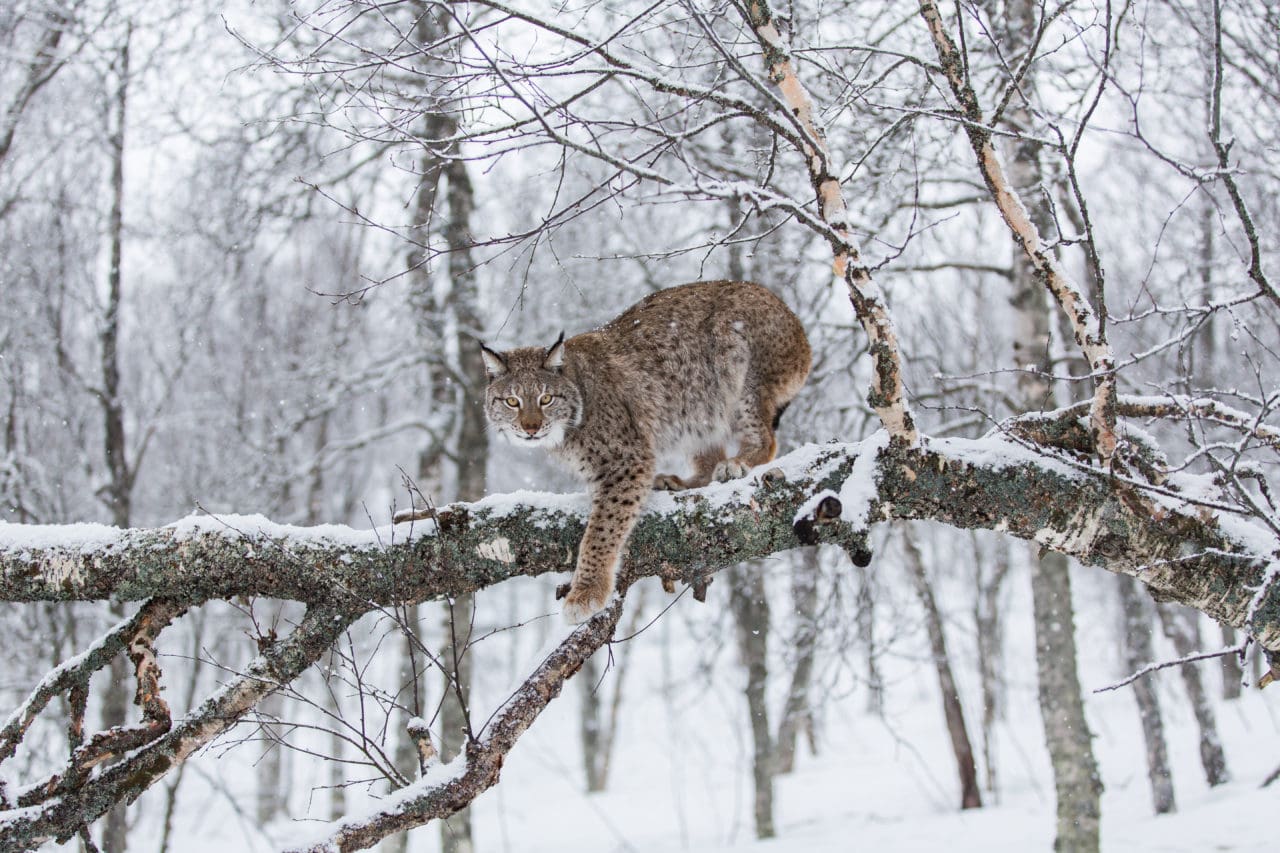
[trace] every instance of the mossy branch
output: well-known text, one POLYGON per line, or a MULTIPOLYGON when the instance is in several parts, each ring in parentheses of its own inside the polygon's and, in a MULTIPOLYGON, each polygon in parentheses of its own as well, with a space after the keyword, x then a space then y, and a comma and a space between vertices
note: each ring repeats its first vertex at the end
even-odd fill
MULTIPOLYGON (((1271 652, 1280 651, 1280 566, 1277 540, 1265 523, 1235 510, 1221 497, 1181 488, 1177 477, 1162 478, 1159 485, 1092 466, 1089 455, 1039 449, 995 436, 980 440, 928 440, 906 447, 882 433, 858 444, 809 445, 740 481, 677 494, 655 493, 631 538, 619 582, 620 591, 649 576, 702 589, 717 570, 804 544, 838 543, 865 566, 869 525, 896 519, 933 520, 953 527, 997 529, 1109 570, 1135 576, 1161 598, 1178 601, 1245 630, 1271 652)), ((62 795, 22 809, 0 807, 0 848, 26 850, 48 839, 68 837, 119 802, 128 802, 242 717, 261 699, 299 676, 362 614, 391 605, 461 595, 516 577, 571 571, 587 508, 585 497, 523 494, 443 507, 432 519, 362 532, 340 527, 290 528, 255 517, 193 518, 165 528, 125 531, 96 526, 32 527, 0 524, 0 599, 12 602, 117 599, 158 599, 176 614, 185 606, 237 596, 267 596, 306 602, 307 616, 288 638, 265 642, 259 658, 182 722, 62 795)), ((609 639, 621 608, 621 598, 573 635, 529 678, 459 765, 423 782, 369 819, 335 823, 317 849, 358 849, 391 832, 452 813, 494 783, 507 750, 592 652, 609 639)), ((37 710, 81 672, 99 666, 138 633, 137 618, 119 626, 66 675, 47 678, 26 705, 37 710)), ((24 709, 5 733, 5 742, 20 740, 30 720, 24 709)))
MULTIPOLYGON (((1109 570, 1135 576, 1161 597, 1176 600, 1253 634, 1267 648, 1280 651, 1280 590, 1262 587, 1280 545, 1267 527, 1210 495, 1179 491, 1175 480, 1156 486, 997 437, 975 440, 926 440, 918 447, 900 447, 875 438, 859 443, 805 446, 744 480, 675 494, 655 493, 631 538, 622 573, 631 581, 651 575, 691 583, 724 567, 820 540, 859 548, 869 525, 893 519, 932 520, 960 528, 996 529, 1109 570), (842 518, 818 526, 802 543, 794 525, 821 493, 844 497, 842 518)), ((259 517, 204 517, 154 529, 0 526, 0 599, 9 602, 167 598, 189 604, 238 596, 264 596, 361 610, 472 593, 514 577, 571 572, 587 509, 586 497, 526 493, 443 507, 434 519, 359 532, 343 527, 296 528, 272 524, 259 517)))

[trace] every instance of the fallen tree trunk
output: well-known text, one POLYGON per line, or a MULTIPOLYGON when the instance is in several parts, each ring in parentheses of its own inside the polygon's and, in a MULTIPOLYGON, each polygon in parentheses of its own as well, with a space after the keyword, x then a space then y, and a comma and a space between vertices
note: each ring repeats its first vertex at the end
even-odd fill
MULTIPOLYGON (((868 525, 895 519, 932 520, 960 528, 994 529, 1144 582, 1157 596, 1191 606, 1226 624, 1248 630, 1267 649, 1280 652, 1279 542, 1266 527, 1202 491, 1180 493, 1176 479, 1157 487, 998 438, 929 440, 905 449, 875 438, 860 443, 809 445, 777 461, 771 476, 752 476, 736 482, 676 494, 654 493, 630 541, 624 569, 631 580, 652 575, 691 582, 721 568, 804 544, 793 527, 799 516, 812 513, 817 495, 839 496, 844 502, 840 518, 814 527, 818 539, 862 548, 868 525)), ((0 524, 0 599, 9 602, 170 598, 190 604, 236 596, 261 596, 367 608, 464 594, 519 576, 571 571, 587 507, 585 496, 523 493, 444 507, 431 519, 360 532, 339 525, 297 529, 243 516, 190 518, 165 528, 122 530, 98 525, 32 526, 0 524)))
MULTIPOLYGON (((1160 599, 1179 601, 1247 632, 1271 652, 1280 651, 1280 591, 1276 538, 1263 523, 1240 513, 1196 482, 1168 478, 1160 486, 1090 467, 1084 456, 1029 447, 1011 438, 924 440, 915 447, 899 446, 882 433, 858 444, 808 445, 743 480, 676 494, 655 493, 632 536, 619 583, 619 600, 631 584, 650 575, 703 590, 708 576, 721 569, 803 544, 838 542, 865 566, 869 525, 896 519, 932 520, 958 527, 1000 530, 1094 565, 1138 578, 1160 599)), ((159 529, 128 530, 86 525, 39 527, 0 524, 0 599, 14 602, 160 598, 169 610, 234 596, 266 596, 307 602, 308 614, 291 636, 267 643, 258 659, 180 723, 73 788, 47 797, 30 787, 0 798, 0 848, 29 849, 51 838, 67 838, 120 802, 128 802, 245 715, 257 702, 301 674, 360 615, 391 605, 464 594, 518 576, 571 571, 588 504, 583 496, 520 494, 443 507, 430 520, 359 532, 343 527, 291 528, 254 517, 197 518, 159 529)), ((467 748, 462 764, 426 774, 373 816, 336 822, 310 849, 361 849, 392 833, 450 814, 494 783, 505 753, 587 657, 610 638, 622 606, 618 601, 569 636, 467 748)), ((128 645, 141 628, 128 621, 113 629, 112 647, 128 645)), ((42 685, 23 708, 46 701, 54 686, 42 685)), ((100 653, 77 671, 77 679, 105 664, 100 653)), ((26 723, 2 728, 20 738, 26 723)))

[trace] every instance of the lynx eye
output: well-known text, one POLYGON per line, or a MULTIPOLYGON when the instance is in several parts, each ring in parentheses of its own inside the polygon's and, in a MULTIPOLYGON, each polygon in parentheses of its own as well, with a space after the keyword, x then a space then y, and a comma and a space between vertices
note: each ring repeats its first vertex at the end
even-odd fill
POLYGON ((554 398, 552 394, 543 394, 539 400, 539 406, 546 406, 551 403, 554 398))
POLYGON ((504 401, 506 405, 512 408, 518 408, 520 403, 519 398, 513 396, 507 397, 504 401))

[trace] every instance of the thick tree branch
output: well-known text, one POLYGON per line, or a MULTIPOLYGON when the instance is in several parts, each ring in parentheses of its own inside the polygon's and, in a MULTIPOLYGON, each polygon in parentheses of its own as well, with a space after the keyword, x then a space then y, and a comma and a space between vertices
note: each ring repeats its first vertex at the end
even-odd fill
MULTIPOLYGON (((1252 631, 1268 649, 1280 650, 1280 589, 1259 589, 1265 571, 1276 559, 1277 541, 1269 531, 1205 492, 1199 479, 1181 493, 1176 475, 1158 488, 993 436, 978 440, 928 439, 912 449, 873 439, 854 444, 810 445, 776 461, 779 473, 681 493, 654 493, 631 539, 623 573, 630 580, 651 575, 694 583, 715 570, 801 545, 792 522, 813 512, 815 495, 840 495, 843 520, 816 526, 818 539, 862 548, 867 524, 894 519, 934 520, 961 528, 997 529, 1104 568, 1138 577, 1157 594, 1182 602, 1229 624, 1244 628, 1253 610, 1252 631)), ((359 609, 465 594, 515 577, 570 571, 588 505, 584 495, 536 495, 514 500, 504 495, 442 508, 434 520, 361 533, 344 527, 295 528, 271 524, 258 517, 194 518, 160 529, 118 531, 108 527, 0 525, 0 601, 41 601, 168 597, 193 602, 244 595, 268 596, 359 609)))
MULTIPOLYGON (((727 484, 675 494, 655 493, 632 536, 619 590, 648 575, 704 588, 708 575, 725 567, 819 540, 838 543, 865 565, 868 525, 894 519, 928 519, 958 527, 997 529, 1143 581, 1156 596, 1184 603, 1245 630, 1272 652, 1280 650, 1280 544, 1268 530, 1204 491, 1203 481, 1173 473, 1158 487, 995 436, 977 441, 926 439, 909 448, 881 433, 859 444, 810 445, 776 461, 776 468, 727 484)), ((468 593, 516 576, 570 571, 588 505, 583 496, 525 495, 445 506, 430 521, 359 532, 342 527, 292 528, 254 517, 188 519, 166 528, 124 531, 98 526, 0 526, 0 601, 164 597, 174 607, 214 598, 260 595, 301 600, 311 605, 301 625, 287 639, 269 644, 249 668, 176 727, 59 797, 0 815, 0 846, 14 850, 73 834, 118 802, 128 802, 242 717, 256 702, 302 673, 359 615, 381 606, 468 593)), ((621 607, 619 602, 575 633, 527 680, 455 767, 429 767, 426 776, 369 817, 333 824, 315 849, 353 849, 459 809, 495 782, 505 753, 587 656, 610 637, 621 607)), ((126 622, 70 670, 80 674, 135 637, 135 657, 145 674, 152 632, 126 622)), ((31 708, 74 681, 69 675, 54 675, 44 683, 5 729, 6 740, 20 737, 31 708)), ((143 709, 154 695, 144 674, 143 709)))

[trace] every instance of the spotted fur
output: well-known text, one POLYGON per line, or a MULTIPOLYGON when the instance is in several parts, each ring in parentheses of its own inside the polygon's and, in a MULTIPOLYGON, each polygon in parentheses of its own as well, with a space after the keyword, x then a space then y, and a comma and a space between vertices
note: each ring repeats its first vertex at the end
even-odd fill
POLYGON ((762 286, 748 282, 718 281, 689 284, 654 293, 599 329, 556 342, 551 348, 531 347, 499 352, 483 348, 489 379, 485 409, 494 429, 517 445, 547 448, 587 481, 592 507, 563 613, 570 622, 581 622, 603 607, 612 591, 623 548, 651 488, 682 489, 735 478, 775 457, 777 419, 802 386, 810 370, 811 352, 800 321, 777 296, 762 286), (659 463, 692 464, 692 475, 655 474, 659 463))

